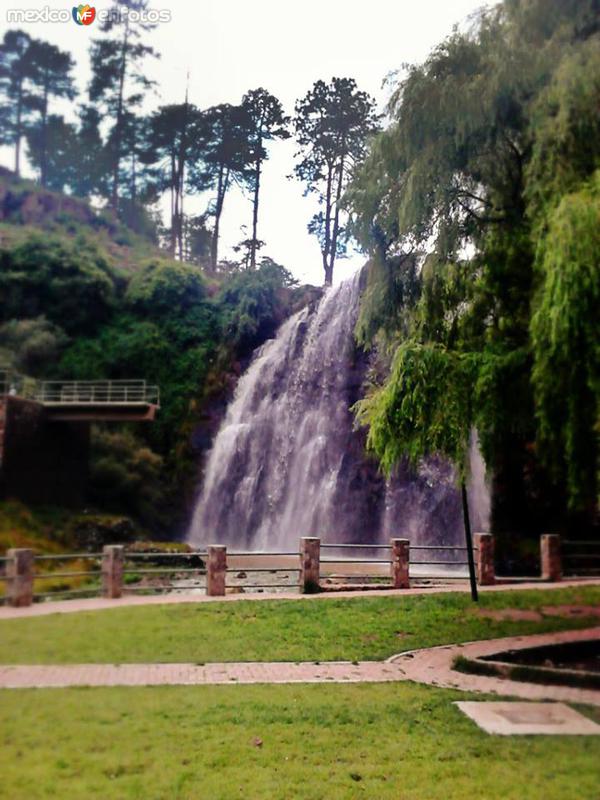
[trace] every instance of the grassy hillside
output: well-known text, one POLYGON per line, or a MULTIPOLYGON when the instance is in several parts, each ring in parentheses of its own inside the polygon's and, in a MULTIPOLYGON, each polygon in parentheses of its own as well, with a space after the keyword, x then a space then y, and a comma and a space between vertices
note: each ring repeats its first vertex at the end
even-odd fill
POLYGON ((86 506, 98 512, 124 514, 162 538, 180 533, 197 480, 200 453, 209 443, 231 389, 254 348, 272 335, 284 318, 315 296, 314 290, 298 287, 283 266, 265 258, 254 273, 239 269, 210 273, 198 265, 175 261, 156 245, 156 233, 149 217, 146 230, 135 232, 80 200, 44 190, 27 181, 17 181, 4 171, 0 180, 0 362, 32 377, 51 379, 145 379, 161 387, 161 410, 155 423, 143 425, 97 425, 92 432, 91 482, 86 506))

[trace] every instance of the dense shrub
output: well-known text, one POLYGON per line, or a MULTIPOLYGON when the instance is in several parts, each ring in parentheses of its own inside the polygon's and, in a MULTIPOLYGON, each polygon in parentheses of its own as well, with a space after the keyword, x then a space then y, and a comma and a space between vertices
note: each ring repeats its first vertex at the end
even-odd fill
POLYGON ((43 236, 35 235, 13 248, 0 251, 0 294, 3 300, 0 310, 1 319, 33 318, 43 315, 69 333, 81 333, 93 330, 98 323, 108 318, 114 300, 115 288, 108 261, 102 253, 83 239, 71 240, 57 236, 43 236))
POLYGON ((166 261, 153 261, 136 274, 129 284, 126 295, 127 303, 135 309, 155 313, 177 313, 191 308, 204 299, 206 295, 206 285, 201 269, 185 264, 166 261))
POLYGON ((0 346, 11 354, 11 366, 18 371, 35 377, 47 373, 48 365, 56 361, 67 342, 67 338, 63 330, 43 317, 38 317, 33 319, 11 320, 0 326, 0 346))

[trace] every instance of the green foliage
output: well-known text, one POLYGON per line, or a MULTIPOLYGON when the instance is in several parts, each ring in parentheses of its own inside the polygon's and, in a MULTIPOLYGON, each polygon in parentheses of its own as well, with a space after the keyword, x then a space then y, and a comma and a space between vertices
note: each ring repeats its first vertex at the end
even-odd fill
POLYGON ((75 154, 79 147, 79 137, 78 132, 74 125, 65 121, 62 117, 55 115, 50 115, 43 125, 32 127, 27 131, 28 156, 32 166, 40 172, 44 171, 43 185, 55 191, 63 191, 65 187, 74 185, 76 181, 76 174, 78 170, 75 154))
POLYGON ((29 318, 43 315, 69 333, 80 333, 92 329, 99 322, 107 318, 114 300, 115 288, 110 268, 102 253, 83 239, 73 241, 57 236, 36 236, 32 237, 13 249, 0 250, 0 291, 4 297, 0 313, 2 319, 29 318))
POLYGON ((162 458, 141 442, 129 431, 97 428, 93 431, 92 444, 92 456, 90 468, 90 483, 91 499, 102 507, 130 514, 143 523, 155 528, 157 523, 156 514, 158 509, 164 508, 166 501, 166 491, 161 470, 163 465, 162 458))
POLYGON ((535 309, 531 321, 531 333, 534 358, 533 377, 540 442, 557 476, 565 475, 571 503, 576 508, 594 500, 598 462, 597 436, 600 429, 600 346, 598 338, 598 322, 600 318, 600 170, 590 182, 573 194, 565 195, 556 209, 548 217, 546 234, 541 240, 537 256, 540 284, 535 300, 535 309))
POLYGON ((352 78, 333 78, 328 84, 321 80, 316 81, 304 97, 296 102, 293 124, 300 149, 300 159, 294 168, 295 176, 306 184, 305 194, 315 193, 322 209, 308 223, 308 231, 317 237, 321 250, 325 284, 331 286, 335 259, 345 254, 348 236, 345 226, 345 215, 341 208, 341 199, 355 164, 363 158, 369 137, 378 129, 378 118, 375 112, 375 101, 365 91, 360 91, 352 78))
POLYGON ((15 146, 15 173, 19 176, 21 141, 34 109, 34 96, 29 83, 32 76, 32 66, 28 56, 32 39, 24 30, 10 30, 5 32, 0 48, 0 96, 3 100, 0 104, 0 143, 15 146))
MULTIPOLYGON (((469 30, 455 32, 435 49, 423 65, 410 67, 390 101, 391 125, 375 139, 347 194, 354 232, 372 256, 357 331, 359 341, 398 347, 387 382, 358 407, 359 419, 370 426, 369 442, 388 470, 406 452, 412 459, 437 449, 463 465, 467 418, 462 413, 465 392, 470 395, 470 421, 478 427, 489 469, 495 471, 510 463, 522 496, 551 469, 554 483, 550 487, 555 513, 547 521, 557 526, 575 509, 585 509, 592 521, 597 500, 598 440, 598 351, 593 340, 599 314, 597 178, 590 177, 599 166, 600 30, 595 0, 506 0, 494 8, 481 11, 469 30), (559 506, 566 489, 570 510, 559 506)), ((530 492, 531 504, 544 501, 530 492)))
POLYGON ((409 310, 413 308, 419 297, 421 284, 421 279, 418 273, 417 259, 410 255, 393 258, 382 257, 381 253, 376 252, 370 261, 367 269, 366 286, 363 292, 360 311, 355 333, 357 340, 363 347, 368 348, 381 335, 382 344, 388 337, 393 340, 399 333, 406 335, 410 326, 409 310))
POLYGON ((163 313, 174 313, 188 310, 203 300, 206 295, 206 282, 200 269, 176 262, 154 261, 143 268, 134 276, 129 285, 126 295, 126 300, 131 307, 142 312, 163 313))
POLYGON ((264 243, 258 238, 258 218, 260 194, 260 182, 263 162, 268 158, 268 151, 266 145, 269 141, 287 139, 290 135, 288 129, 289 119, 284 113, 283 108, 279 100, 263 88, 259 88, 245 93, 242 102, 242 106, 248 118, 249 140, 252 149, 253 163, 247 182, 253 195, 252 236, 248 241, 249 249, 249 265, 251 269, 255 269, 257 252, 264 243))
POLYGON ((262 340, 272 334, 276 326, 281 320, 281 290, 296 283, 291 275, 285 268, 268 258, 263 258, 257 271, 246 271, 233 276, 224 286, 217 298, 222 310, 226 336, 244 353, 248 352, 262 340))
POLYGON ((42 317, 38 317, 33 319, 11 320, 0 326, 0 347, 4 348, 12 354, 11 365, 16 371, 33 376, 44 375, 50 363, 55 362, 59 357, 67 342, 67 338, 62 329, 42 317))
POLYGON ((533 140, 531 159, 527 168, 527 196, 530 202, 530 213, 539 219, 548 205, 552 207, 561 195, 572 191, 600 166, 600 116, 598 112, 600 101, 600 40, 596 38, 568 51, 559 63, 550 83, 540 94, 533 105, 531 124, 533 140))
POLYGON ((123 13, 118 3, 113 3, 105 20, 100 23, 100 29, 104 35, 92 41, 90 52, 92 68, 92 78, 89 88, 89 98, 111 123, 107 144, 107 164, 111 172, 110 202, 113 210, 117 211, 121 185, 123 181, 122 164, 123 157, 135 155, 137 144, 135 137, 131 137, 132 130, 131 121, 134 109, 141 104, 145 92, 154 85, 142 68, 142 61, 149 56, 157 57, 158 53, 144 41, 148 33, 154 29, 157 23, 144 19, 143 13, 148 7, 148 0, 127 0, 126 8, 136 14, 123 13))
POLYGON ((475 376, 474 361, 467 356, 450 352, 438 346, 403 343, 396 350, 390 375, 385 385, 357 404, 356 408, 358 421, 369 426, 367 445, 378 456, 388 476, 405 456, 414 465, 430 454, 444 454, 459 467, 460 474, 464 474, 470 433, 473 423, 472 398, 475 376))

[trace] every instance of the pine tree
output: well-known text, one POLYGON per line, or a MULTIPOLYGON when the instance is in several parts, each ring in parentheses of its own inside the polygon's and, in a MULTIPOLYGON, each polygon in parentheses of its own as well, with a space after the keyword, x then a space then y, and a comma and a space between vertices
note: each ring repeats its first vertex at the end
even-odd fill
POLYGON ((368 137, 377 130, 377 119, 374 100, 365 92, 359 91, 354 80, 347 78, 333 78, 329 84, 318 80, 305 96, 296 103, 294 122, 295 132, 300 148, 298 155, 302 157, 295 169, 296 176, 307 184, 306 193, 316 193, 320 204, 325 208, 315 215, 307 229, 319 239, 326 285, 331 285, 336 257, 345 253, 345 232, 342 222, 341 199, 355 163, 365 155, 368 137))
POLYGON ((29 54, 31 38, 26 32, 19 30, 10 30, 5 33, 0 49, 0 95, 2 99, 0 107, 0 143, 14 146, 15 158, 15 173, 19 176, 21 165, 21 144, 34 108, 34 99, 29 82, 32 76, 32 72, 29 54))
POLYGON ((184 248, 183 200, 187 169, 191 160, 197 155, 194 142, 200 131, 201 114, 195 106, 189 103, 186 96, 186 101, 182 104, 167 105, 158 109, 151 117, 147 153, 144 160, 154 165, 156 190, 160 193, 169 191, 170 201, 170 250, 174 257, 177 251, 182 259, 184 248))
POLYGON ((285 116, 280 101, 264 89, 260 88, 249 92, 242 99, 242 105, 249 119, 249 142, 252 152, 253 167, 250 173, 249 184, 252 192, 253 202, 252 233, 249 243, 249 265, 252 270, 256 268, 256 252, 262 244, 258 238, 258 221, 261 173, 263 163, 268 157, 266 146, 267 142, 279 139, 288 139, 290 134, 287 129, 289 118, 285 116))
POLYGON ((188 184, 195 192, 203 192, 211 189, 216 190, 216 194, 210 206, 210 212, 214 219, 211 247, 211 269, 216 272, 218 260, 218 247, 220 231, 220 223, 227 192, 234 182, 241 184, 247 181, 253 160, 253 155, 250 143, 250 121, 244 107, 222 104, 203 112, 195 135, 196 149, 195 159, 190 171, 188 184))
POLYGON ((49 142, 48 126, 49 104, 52 97, 63 97, 73 101, 76 94, 71 73, 74 67, 74 61, 70 54, 45 41, 33 39, 30 43, 28 53, 30 80, 33 90, 31 104, 39 114, 39 121, 35 124, 36 132, 34 139, 40 151, 34 156, 39 168, 40 182, 43 186, 47 185, 48 178, 49 142))
POLYGON ((110 8, 109 13, 100 29, 109 36, 94 41, 91 50, 93 76, 89 89, 90 101, 99 105, 105 117, 111 120, 110 147, 111 173, 110 204, 115 212, 118 208, 121 173, 121 161, 124 155, 126 114, 131 113, 141 102, 146 91, 154 84, 142 71, 142 61, 149 56, 159 57, 154 49, 140 40, 156 27, 156 23, 144 22, 137 16, 147 8, 147 0, 127 0, 110 8), (136 11, 135 22, 129 15, 129 11, 136 11))

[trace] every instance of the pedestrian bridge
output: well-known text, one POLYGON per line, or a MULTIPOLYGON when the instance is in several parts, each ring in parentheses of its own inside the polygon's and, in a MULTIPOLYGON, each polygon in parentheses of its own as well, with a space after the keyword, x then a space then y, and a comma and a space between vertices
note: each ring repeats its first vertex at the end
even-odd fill
POLYGON ((0 370, 0 399, 8 397, 17 397, 34 402, 44 407, 46 419, 65 421, 136 421, 153 420, 160 406, 160 396, 159 387, 148 383, 144 380, 57 381, 37 381, 0 370))

